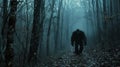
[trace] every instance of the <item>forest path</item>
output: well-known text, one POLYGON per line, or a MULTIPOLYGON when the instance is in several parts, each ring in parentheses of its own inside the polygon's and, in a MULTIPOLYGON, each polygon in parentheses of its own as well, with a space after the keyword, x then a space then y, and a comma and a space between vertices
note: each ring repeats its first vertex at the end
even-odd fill
POLYGON ((80 55, 75 55, 75 54, 73 54, 73 52, 70 52, 62 55, 61 57, 54 58, 54 57, 49 57, 48 61, 46 63, 41 63, 41 65, 40 65, 41 67, 46 67, 47 66, 47 67, 87 67, 90 66, 90 64, 93 64, 95 62, 92 60, 91 59, 93 59, 87 53, 84 53, 80 55), (42 65, 42 66, 41 66, 42 65))
MULTIPOLYGON (((42 63, 38 66, 45 67, 120 67, 120 46, 118 41, 116 42, 113 44, 114 43, 110 43, 117 46, 111 47, 108 46, 108 48, 100 48, 100 46, 97 46, 93 48, 87 48, 87 50, 86 50, 80 55, 76 55, 72 52, 70 51, 66 53, 64 53, 60 56, 55 58, 56 57, 51 56, 51 58, 50 56, 46 63, 42 63)), ((111 44, 109 43, 104 43, 107 44, 111 44)))

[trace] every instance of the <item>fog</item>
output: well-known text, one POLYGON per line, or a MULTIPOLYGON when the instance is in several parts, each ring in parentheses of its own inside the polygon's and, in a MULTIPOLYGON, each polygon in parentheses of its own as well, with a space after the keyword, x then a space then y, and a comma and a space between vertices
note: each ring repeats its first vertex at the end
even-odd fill
POLYGON ((11 0, 0 0, 0 50, 0 61, 4 63, 6 55, 5 57, 4 53, 6 52, 12 49, 13 51, 14 52, 10 51, 10 55, 15 55, 11 58, 14 58, 15 65, 13 66, 19 66, 23 64, 30 60, 33 58, 37 59, 39 62, 42 58, 43 60, 51 56, 58 56, 62 54, 63 53, 72 53, 74 50, 74 46, 71 45, 71 37, 73 32, 77 29, 79 29, 84 32, 86 37, 87 37, 87 44, 84 48, 84 52, 90 51, 88 49, 94 48, 98 45, 100 49, 105 48, 109 46, 111 47, 114 45, 112 44, 109 45, 105 43, 112 43, 113 41, 117 41, 119 40, 120 28, 120 22, 119 24, 120 16, 120 9, 119 11, 120 1, 118 0, 115 1, 111 0, 18 0, 20 1, 15 0, 14 2, 11 0), (24 61, 23 63, 20 61, 24 61))

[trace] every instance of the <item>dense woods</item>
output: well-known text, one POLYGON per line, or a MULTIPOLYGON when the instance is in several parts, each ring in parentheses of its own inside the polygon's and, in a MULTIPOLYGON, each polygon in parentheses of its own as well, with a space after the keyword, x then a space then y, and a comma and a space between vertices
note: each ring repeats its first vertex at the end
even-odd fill
POLYGON ((99 48, 104 50, 109 47, 116 47, 119 45, 114 45, 113 41, 114 42, 118 42, 120 39, 120 35, 119 37, 120 31, 120 4, 120 0, 0 0, 0 51, 0 66, 3 67, 35 67, 34 65, 38 66, 39 67, 40 62, 41 62, 45 59, 51 56, 55 56, 60 54, 63 52, 71 51, 72 49, 70 42, 70 39, 72 32, 78 28, 82 30, 86 34, 87 38, 87 46, 85 50, 87 51, 88 48, 94 48, 94 46, 99 46, 99 48))

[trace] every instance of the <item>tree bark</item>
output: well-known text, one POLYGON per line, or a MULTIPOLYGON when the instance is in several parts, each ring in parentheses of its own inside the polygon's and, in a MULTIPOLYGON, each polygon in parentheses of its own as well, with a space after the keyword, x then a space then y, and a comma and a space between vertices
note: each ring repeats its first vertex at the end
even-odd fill
POLYGON ((43 21, 44 23, 43 19, 44 20, 42 12, 43 11, 45 10, 41 8, 41 6, 45 6, 41 4, 44 3, 44 0, 34 0, 34 12, 33 25, 31 38, 30 45, 30 47, 28 55, 28 62, 32 61, 32 60, 36 61, 37 59, 37 53, 39 44, 42 44, 38 42, 41 40, 39 40, 42 36, 41 37, 42 31, 43 27, 42 29, 43 25, 43 21), (40 20, 41 20, 41 21, 40 22, 40 20))
POLYGON ((7 40, 5 52, 5 59, 6 67, 13 67, 14 51, 12 47, 14 43, 14 34, 15 28, 16 18, 17 4, 18 4, 17 0, 10 0, 10 12, 8 22, 8 27, 7 36, 7 40))
POLYGON ((1 58, 0 62, 4 61, 3 60, 3 55, 4 57, 3 52, 5 51, 3 51, 5 47, 4 43, 5 44, 8 42, 6 41, 7 35, 7 28, 8 30, 7 26, 8 14, 7 6, 8 8, 7 3, 8 5, 8 0, 3 0, 3 15, 2 19, 3 17, 2 25, 2 29, 1 33, 2 37, 1 43, 0 47, 1 45, 0 50, 1 48, 0 53, 0 60, 1 58))

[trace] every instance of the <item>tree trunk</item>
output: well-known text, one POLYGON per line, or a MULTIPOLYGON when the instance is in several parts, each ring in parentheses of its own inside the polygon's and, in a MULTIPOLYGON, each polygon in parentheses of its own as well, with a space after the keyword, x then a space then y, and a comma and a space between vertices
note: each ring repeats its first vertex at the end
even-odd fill
POLYGON ((108 40, 107 39, 107 22, 105 16, 107 15, 106 6, 106 0, 103 0, 103 15, 104 19, 103 20, 103 26, 104 32, 103 36, 104 34, 103 38, 104 36, 104 41, 108 40))
POLYGON ((61 14, 60 16, 61 12, 62 2, 62 0, 59 0, 58 12, 57 19, 57 26, 56 24, 57 28, 57 29, 55 33, 55 50, 54 50, 56 54, 58 47, 58 46, 60 42, 59 40, 60 36, 60 20, 61 14))
POLYGON ((8 5, 7 7, 8 3, 8 0, 3 0, 3 7, 4 5, 3 10, 3 20, 2 33, 1 32, 2 36, 4 45, 6 43, 5 40, 7 33, 7 26, 8 14, 8 9, 7 11, 8 5))
POLYGON ((37 55, 38 47, 40 43, 39 42, 40 40, 39 39, 43 36, 40 36, 42 32, 41 32, 43 28, 42 29, 43 25, 43 21, 41 21, 39 20, 45 20, 43 18, 41 19, 40 15, 41 17, 42 15, 41 11, 44 11, 44 9, 41 9, 41 5, 43 6, 45 6, 41 4, 45 2, 43 1, 45 0, 34 0, 34 12, 33 25, 31 38, 30 45, 30 47, 28 55, 28 62, 30 62, 32 60, 36 61, 37 59, 37 55))
POLYGON ((18 3, 17 0, 10 0, 10 12, 9 16, 8 25, 7 38, 7 42, 5 52, 5 59, 6 67, 13 67, 13 66, 14 52, 12 51, 14 51, 12 47, 14 43, 14 34, 15 28, 16 18, 17 4, 18 3))
POLYGON ((60 41, 60 48, 63 49, 63 29, 64 31, 63 27, 64 17, 64 8, 62 6, 62 8, 61 21, 60 32, 61 32, 60 35, 61 36, 60 41))
POLYGON ((97 21, 97 28, 98 32, 97 30, 98 34, 97 32, 98 36, 98 42, 101 42, 101 31, 100 24, 101 22, 100 21, 99 8, 99 2, 100 1, 96 0, 96 7, 97 15, 96 13, 97 21))
POLYGON ((8 8, 7 3, 8 5, 8 0, 3 0, 3 18, 2 25, 2 29, 1 33, 2 37, 0 48, 0 60, 1 58, 0 62, 4 61, 3 60, 3 55, 4 57, 3 52, 5 51, 3 51, 5 47, 4 43, 5 44, 8 42, 6 41, 7 35, 7 28, 8 30, 7 26, 8 14, 7 6, 8 8))
POLYGON ((110 23, 112 30, 111 28, 112 32, 110 35, 111 40, 114 40, 114 30, 113 25, 114 27, 114 22, 112 17, 114 13, 113 12, 113 2, 114 1, 110 0, 110 23))
POLYGON ((53 14, 55 2, 55 0, 52 0, 52 4, 51 8, 52 6, 51 12, 51 16, 50 17, 48 29, 47 34, 47 41, 45 42, 47 42, 46 46, 47 52, 47 57, 49 54, 49 50, 50 38, 51 26, 52 24, 53 14))

